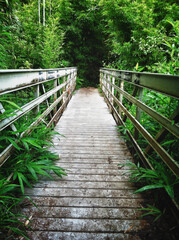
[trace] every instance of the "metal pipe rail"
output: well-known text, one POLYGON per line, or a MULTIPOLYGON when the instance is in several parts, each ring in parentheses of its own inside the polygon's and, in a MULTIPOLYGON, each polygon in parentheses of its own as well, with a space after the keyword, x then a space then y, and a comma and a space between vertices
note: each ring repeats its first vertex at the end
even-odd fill
MULTIPOLYGON (((0 113, 2 114, 6 112, 4 105, 4 96, 6 104, 8 104, 8 96, 15 95, 22 90, 25 91, 33 91, 34 99, 30 100, 19 109, 16 110, 6 118, 2 118, 0 122, 0 131, 5 131, 10 127, 13 131, 17 131, 16 126, 16 121, 25 115, 29 114, 33 115, 34 121, 28 126, 26 131, 22 132, 18 137, 22 138, 26 134, 30 134, 33 128, 37 126, 40 122, 44 122, 49 128, 52 124, 56 124, 62 113, 69 101, 76 86, 77 68, 73 67, 68 68, 48 69, 11 70, 0 70, 0 113), (40 110, 40 106, 44 108, 44 102, 47 107, 45 111, 40 110), (50 119, 49 122, 45 122, 48 115, 50 119), (46 87, 51 88, 46 91, 45 86, 46 83, 46 87), (51 97, 52 104, 48 99, 51 97)), ((2 166, 8 159, 11 155, 14 149, 13 144, 9 144, 11 145, 6 146, 0 154, 0 166, 2 166)))
POLYGON ((151 148, 159 155, 162 160, 168 167, 172 171, 174 175, 179 176, 179 165, 177 161, 173 159, 165 149, 159 143, 167 132, 169 132, 178 138, 179 136, 179 127, 177 123, 179 116, 179 105, 170 119, 169 119, 164 116, 145 104, 142 100, 143 93, 143 89, 146 89, 164 94, 179 100, 179 76, 167 75, 162 74, 142 73, 129 71, 117 70, 113 69, 101 68, 100 71, 100 85, 106 99, 115 119, 118 124, 121 124, 126 127, 125 122, 127 118, 131 121, 135 129, 133 134, 127 129, 127 133, 144 165, 149 168, 154 169, 151 163, 148 159, 147 154, 151 153, 151 148), (162 128, 156 136, 152 136, 142 124, 140 118, 142 110, 143 111, 162 126, 162 128), (138 144, 138 139, 139 133, 146 139, 149 144, 144 152, 138 144), (128 100, 130 108, 133 103, 136 107, 136 111, 135 115, 130 113, 129 109, 126 108, 124 104, 124 98, 128 100), (124 84, 127 84, 133 87, 133 93, 131 94, 124 90, 124 84))

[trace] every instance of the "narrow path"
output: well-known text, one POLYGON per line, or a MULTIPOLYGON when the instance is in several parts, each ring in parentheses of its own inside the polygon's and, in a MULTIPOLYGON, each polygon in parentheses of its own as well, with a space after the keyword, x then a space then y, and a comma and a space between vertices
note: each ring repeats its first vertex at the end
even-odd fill
POLYGON ((66 136, 64 137, 54 137, 55 149, 51 150, 59 154, 60 159, 56 164, 69 170, 68 175, 61 180, 55 177, 55 180, 46 180, 38 182, 33 189, 28 189, 27 192, 33 199, 39 208, 31 207, 24 208, 24 211, 33 215, 31 226, 33 231, 31 233, 31 239, 37 240, 60 239, 69 240, 73 239, 78 240, 88 240, 93 239, 97 240, 112 239, 124 239, 136 240, 141 239, 138 234, 144 231, 147 224, 145 220, 140 220, 138 217, 140 213, 134 209, 140 208, 143 200, 140 194, 133 195, 134 186, 128 182, 128 176, 123 174, 126 172, 126 167, 118 167, 117 163, 123 163, 132 158, 122 138, 118 136, 116 125, 103 99, 99 94, 97 89, 91 88, 86 89, 80 89, 73 97, 67 108, 56 127, 56 131, 66 136))

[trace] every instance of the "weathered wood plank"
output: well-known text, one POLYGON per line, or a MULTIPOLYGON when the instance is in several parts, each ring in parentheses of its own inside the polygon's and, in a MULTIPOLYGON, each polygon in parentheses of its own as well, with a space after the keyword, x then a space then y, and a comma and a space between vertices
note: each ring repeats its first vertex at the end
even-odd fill
POLYGON ((116 189, 107 189, 109 190, 104 189, 100 189, 100 191, 97 189, 87 189, 89 188, 83 189, 63 188, 62 189, 56 188, 54 192, 54 188, 36 188, 30 189, 30 188, 26 190, 26 194, 28 194, 28 196, 34 195, 41 196, 55 196, 68 197, 66 196, 75 197, 88 197, 93 198, 91 197, 108 198, 141 198, 141 194, 133 194, 134 191, 130 189, 116 189))
MULTIPOLYGON (((60 166, 63 168, 69 169, 68 168, 73 171, 73 169, 103 169, 103 170, 106 169, 119 169, 117 170, 122 169, 130 169, 129 167, 124 165, 125 166, 118 166, 118 163, 102 163, 104 162, 100 163, 99 162, 95 163, 87 163, 89 162, 83 163, 85 162, 81 163, 82 162, 77 163, 73 161, 68 161, 68 163, 64 162, 61 162, 61 161, 55 165, 60 166)), ((125 162, 126 161, 122 162, 125 163, 125 162)))
POLYGON ((53 232, 36 231, 34 232, 30 232, 29 235, 31 238, 29 239, 40 240, 45 240, 50 239, 57 240, 93 240, 91 239, 100 240, 110 240, 108 239, 116 240, 120 240, 118 239, 125 240, 140 240, 142 239, 138 236, 133 234, 123 233, 97 233, 71 232, 57 232, 53 231, 53 232))
MULTIPOLYGON (((98 198, 96 197, 92 198, 72 197, 63 197, 59 196, 55 197, 41 196, 42 197, 37 196, 33 195, 35 196, 31 196, 31 198, 35 204, 39 207, 40 206, 47 206, 52 207, 50 206, 69 207, 102 207, 106 208, 110 207, 123 208, 140 208, 143 206, 141 205, 144 201, 145 200, 141 198, 137 199, 112 198, 98 198)), ((30 206, 33 204, 30 202, 24 204, 25 206, 26 204, 30 206)))
POLYGON ((136 232, 141 230, 145 227, 147 227, 147 222, 144 220, 127 220, 105 219, 79 219, 57 218, 35 218, 35 216, 32 222, 31 221, 31 226, 32 230, 42 230, 47 229, 50 231, 72 231, 95 232, 99 232, 103 233, 105 232, 114 233, 118 233, 126 231, 130 228, 132 227, 131 231, 129 232, 136 232))
POLYGON ((35 215, 36 217, 45 218, 63 218, 84 219, 120 219, 124 220, 128 219, 128 220, 137 218, 141 215, 141 211, 135 211, 135 209, 123 208, 122 209, 116 208, 94 208, 88 207, 90 208, 80 207, 62 207, 64 208, 52 206, 54 207, 52 207, 42 206, 38 208, 37 208, 33 206, 32 207, 23 209, 23 214, 30 215, 35 215))
POLYGON ((135 189, 134 184, 129 182, 123 181, 125 182, 119 181, 121 182, 100 182, 80 181, 54 181, 50 180, 52 181, 41 181, 35 184, 34 187, 41 188, 64 188, 83 189, 135 189))
MULTIPOLYGON (((67 180, 74 181, 90 181, 94 182, 98 181, 103 182, 103 181, 105 182, 114 181, 112 182, 121 181, 128 181, 129 179, 129 177, 125 175, 116 175, 118 176, 112 175, 98 175, 90 174, 92 175, 86 174, 80 175, 68 173, 68 175, 67 176, 63 176, 63 179, 60 180, 63 181, 67 180)), ((52 175, 54 180, 56 180, 60 178, 53 174, 52 175)), ((46 179, 46 177, 42 177, 41 179, 46 179)))

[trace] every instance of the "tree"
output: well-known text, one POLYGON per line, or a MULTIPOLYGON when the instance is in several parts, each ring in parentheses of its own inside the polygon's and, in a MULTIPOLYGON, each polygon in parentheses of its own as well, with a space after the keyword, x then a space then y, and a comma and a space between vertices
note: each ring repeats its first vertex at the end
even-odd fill
POLYGON ((41 8, 40 9, 41 4, 41 0, 38 0, 38 8, 39 22, 40 25, 41 21, 41 16, 40 12, 41 8))
POLYGON ((102 65, 102 61, 107 57, 107 46, 105 43, 106 37, 107 37, 104 31, 104 25, 101 12, 101 9, 98 5, 98 1, 88 1, 84 0, 80 1, 75 0, 71 1, 71 0, 66 1, 62 0, 60 6, 59 10, 60 20, 60 26, 64 29, 66 29, 64 37, 64 48, 63 46, 64 54, 64 59, 68 61, 70 65, 74 65, 78 67, 78 77, 84 79, 85 85, 94 85, 98 83, 99 75, 98 77, 99 69, 102 65))

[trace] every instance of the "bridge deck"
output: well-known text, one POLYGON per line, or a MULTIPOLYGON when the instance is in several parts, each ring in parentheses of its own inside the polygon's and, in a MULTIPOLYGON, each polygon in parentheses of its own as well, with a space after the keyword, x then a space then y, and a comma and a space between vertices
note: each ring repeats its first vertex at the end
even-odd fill
POLYGON ((54 137, 55 149, 52 150, 58 154, 60 158, 57 164, 69 170, 68 175, 61 180, 55 177, 55 180, 42 180, 35 185, 33 189, 28 189, 26 194, 30 195, 39 208, 31 207, 26 207, 23 211, 32 216, 31 226, 33 231, 31 233, 31 239, 62 239, 69 240, 73 239, 80 240, 86 240, 93 239, 97 240, 112 239, 141 239, 139 233, 142 233, 147 225, 146 221, 138 218, 140 213, 134 209, 140 208, 143 200, 140 194, 133 195, 134 186, 128 182, 128 175, 123 175, 126 171, 126 167, 118 167, 117 163, 125 163, 126 160, 132 159, 123 139, 118 136, 116 125, 103 99, 99 94, 97 89, 90 88, 88 89, 80 89, 73 97, 67 108, 56 127, 56 130, 67 137, 62 137, 54 137))

